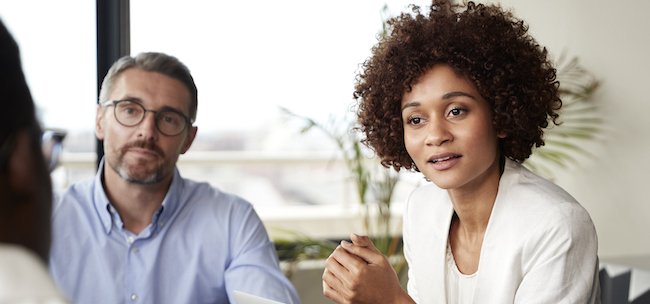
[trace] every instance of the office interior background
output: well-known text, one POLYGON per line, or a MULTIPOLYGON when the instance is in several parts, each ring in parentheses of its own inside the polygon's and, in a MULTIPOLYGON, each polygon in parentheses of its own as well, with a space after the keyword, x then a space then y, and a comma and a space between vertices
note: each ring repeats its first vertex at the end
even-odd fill
MULTIPOLYGON (((330 239, 344 238, 359 229, 358 205, 353 188, 335 144, 322 132, 315 130, 302 134, 300 120, 283 115, 282 108, 323 122, 350 117, 355 71, 369 55, 386 15, 396 15, 412 3, 427 7, 430 1, 390 0, 330 1, 213 1, 131 0, 129 6, 129 54, 155 50, 176 56, 191 69, 199 90, 198 136, 191 150, 179 160, 182 176, 210 182, 221 189, 239 194, 253 203, 272 236, 282 236, 282 229, 330 239)), ((650 162, 646 159, 650 148, 650 95, 647 91, 650 66, 650 38, 648 34, 650 2, 629 0, 615 2, 600 0, 504 0, 499 2, 528 23, 532 34, 554 56, 576 57, 602 83, 592 98, 604 122, 598 139, 583 146, 591 153, 566 169, 557 171, 554 181, 571 193, 589 212, 596 226, 601 260, 629 263, 650 269, 650 206, 648 193, 650 162)), ((20 46, 23 66, 43 127, 66 130, 62 164, 53 174, 55 187, 62 188, 77 181, 94 176, 97 162, 94 123, 97 99, 97 2, 84 0, 46 1, 31 0, 25 1, 0 0, 0 17, 12 33, 20 46)), ((425 182, 418 174, 404 173, 393 197, 392 211, 398 227, 402 202, 411 190, 425 182)))

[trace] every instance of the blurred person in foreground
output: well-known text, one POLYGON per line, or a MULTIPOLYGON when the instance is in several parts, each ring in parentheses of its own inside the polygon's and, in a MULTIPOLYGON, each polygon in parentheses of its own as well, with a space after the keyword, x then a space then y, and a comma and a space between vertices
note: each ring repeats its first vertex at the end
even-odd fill
POLYGON ((41 129, 35 117, 35 108, 22 71, 18 46, 0 20, 0 303, 67 303, 48 274, 46 264, 50 242, 50 217, 52 190, 49 174, 41 146, 41 129))
POLYGON ((182 178, 176 166, 178 157, 189 149, 197 133, 197 127, 193 125, 197 111, 197 89, 188 68, 176 58, 162 53, 141 53, 134 57, 126 56, 115 62, 108 72, 102 84, 97 108, 95 130, 97 138, 104 141, 104 156, 94 179, 75 184, 56 195, 53 213, 53 237, 50 258, 50 270, 57 284, 77 303, 234 303, 232 293, 236 290, 286 303, 300 303, 295 289, 280 269, 275 247, 251 204, 236 196, 223 192, 209 184, 182 178))
POLYGON ((531 155, 533 147, 544 145, 543 129, 557 122, 561 105, 555 71, 546 51, 527 32, 527 25, 497 5, 484 5, 471 2, 454 6, 447 1, 435 1, 426 14, 416 8, 388 21, 390 31, 373 49, 373 54, 364 64, 357 83, 355 95, 359 102, 359 122, 369 144, 387 167, 419 171, 433 183, 414 190, 407 202, 403 216, 404 253, 409 267, 407 292, 402 289, 390 264, 376 249, 367 237, 352 235, 353 244, 343 241, 327 261, 323 277, 323 294, 340 303, 479 303, 484 304, 527 303, 599 303, 597 240, 595 228, 587 211, 563 189, 526 169, 521 163, 531 155))

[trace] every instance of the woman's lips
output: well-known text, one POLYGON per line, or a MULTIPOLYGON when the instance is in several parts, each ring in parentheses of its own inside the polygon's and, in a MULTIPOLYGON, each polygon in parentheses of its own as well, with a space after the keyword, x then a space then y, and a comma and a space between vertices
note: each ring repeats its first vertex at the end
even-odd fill
POLYGON ((435 155, 429 158, 428 163, 430 163, 434 169, 439 171, 446 170, 452 167, 459 162, 459 159, 463 156, 455 154, 448 153, 443 154, 435 155))

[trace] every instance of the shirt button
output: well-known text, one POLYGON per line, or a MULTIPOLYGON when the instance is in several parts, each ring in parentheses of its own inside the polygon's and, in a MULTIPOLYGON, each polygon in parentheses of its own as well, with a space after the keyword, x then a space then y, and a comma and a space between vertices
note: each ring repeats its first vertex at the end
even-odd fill
POLYGON ((132 249, 131 247, 131 251, 134 253, 137 253, 138 252, 138 248, 137 247, 133 247, 132 249))
POLYGON ((130 245, 131 244, 134 242, 134 237, 132 236, 127 236, 127 241, 130 245))
POLYGON ((160 221, 159 226, 162 227, 163 227, 165 223, 163 222, 165 221, 160 221))
POLYGON ((137 301, 138 300, 138 296, 136 294, 132 294, 131 299, 133 301, 137 301))

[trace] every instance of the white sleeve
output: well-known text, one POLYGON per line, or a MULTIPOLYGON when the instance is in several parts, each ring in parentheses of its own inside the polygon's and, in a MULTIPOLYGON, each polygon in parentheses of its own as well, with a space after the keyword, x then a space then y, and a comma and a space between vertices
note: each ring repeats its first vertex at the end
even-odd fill
POLYGON ((410 229, 408 224, 411 222, 408 219, 408 209, 410 198, 410 196, 405 205, 405 209, 403 213, 403 243, 404 253, 408 266, 409 264, 408 274, 407 291, 411 298, 417 303, 419 303, 419 297, 418 292, 416 286, 417 286, 415 276, 412 274, 414 273, 413 268, 409 267, 412 265, 411 252, 409 244, 411 242, 409 233, 410 229))
POLYGON ((566 203, 557 206, 557 213, 553 212, 555 216, 540 227, 534 227, 537 231, 528 239, 524 250, 523 267, 528 269, 515 295, 514 303, 547 303, 551 304, 566 303, 600 303, 599 295, 600 293, 598 275, 597 238, 594 226, 587 212, 579 204, 566 203))

